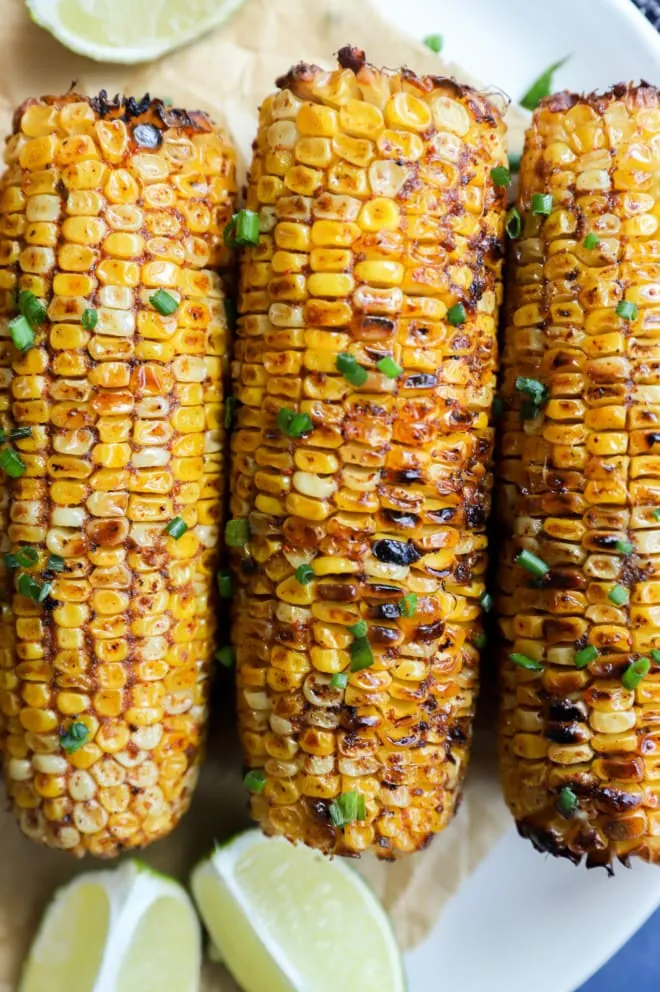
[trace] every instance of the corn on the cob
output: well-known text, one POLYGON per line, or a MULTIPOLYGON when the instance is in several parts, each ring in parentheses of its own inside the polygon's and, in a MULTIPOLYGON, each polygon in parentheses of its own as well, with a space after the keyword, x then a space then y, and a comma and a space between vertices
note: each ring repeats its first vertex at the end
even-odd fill
POLYGON ((491 405, 496 357, 496 318, 500 295, 504 195, 489 173, 506 160, 501 114, 482 96, 449 80, 376 70, 357 50, 344 49, 335 72, 299 64, 262 105, 246 206, 259 214, 261 236, 242 258, 234 387, 239 406, 232 445, 233 477, 228 543, 232 545, 237 581, 233 630, 238 672, 238 709, 254 815, 265 830, 345 855, 371 848, 385 858, 418 849, 447 824, 455 810, 467 758, 477 677, 480 607, 486 558, 485 522, 490 500, 491 405))
POLYGON ((171 109, 157 101, 90 99, 71 93, 64 97, 27 101, 17 113, 0 194, 0 429, 30 428, 30 436, 4 443, 17 477, 3 476, 0 487, 2 581, 15 589, 11 602, 3 604, 3 641, 0 650, 0 707, 5 723, 4 778, 22 830, 32 838, 80 854, 114 855, 122 848, 143 845, 169 831, 188 804, 200 757, 214 629, 211 603, 222 499, 224 426, 221 380, 228 337, 221 282, 214 268, 223 262, 222 230, 230 216, 234 179, 233 152, 204 115, 171 109), (35 339, 25 350, 9 322, 18 294, 35 339))
POLYGON ((503 515, 508 531, 499 572, 499 621, 504 636, 500 736, 501 766, 506 797, 521 830, 539 849, 597 866, 635 853, 653 861, 660 857, 658 766, 660 679, 660 462, 653 448, 660 439, 659 311, 660 259, 660 101, 657 89, 643 85, 616 87, 606 94, 581 97, 563 93, 542 102, 528 134, 521 167, 522 236, 513 246, 503 361, 505 413, 499 465, 503 515))

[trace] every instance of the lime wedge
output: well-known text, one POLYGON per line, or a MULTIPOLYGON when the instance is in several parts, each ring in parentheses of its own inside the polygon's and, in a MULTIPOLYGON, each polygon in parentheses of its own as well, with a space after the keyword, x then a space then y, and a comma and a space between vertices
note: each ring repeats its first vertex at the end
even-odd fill
POLYGON ((402 992, 405 987, 402 961, 387 915, 370 889, 356 872, 342 860, 330 860, 306 847, 292 845, 280 838, 266 838, 258 831, 247 831, 216 850, 194 870, 191 881, 193 896, 219 955, 245 992, 301 992, 312 989, 316 992, 402 992))
POLYGON ((117 869, 83 874, 57 892, 47 909, 24 966, 19 992, 41 992, 45 990, 73 992, 198 992, 201 963, 200 926, 190 899, 179 884, 136 861, 128 861, 117 869))
POLYGON ((130 64, 154 59, 194 39, 223 22, 244 0, 135 0, 26 0, 29 11, 34 21, 54 35, 61 43, 75 52, 96 60, 130 64))

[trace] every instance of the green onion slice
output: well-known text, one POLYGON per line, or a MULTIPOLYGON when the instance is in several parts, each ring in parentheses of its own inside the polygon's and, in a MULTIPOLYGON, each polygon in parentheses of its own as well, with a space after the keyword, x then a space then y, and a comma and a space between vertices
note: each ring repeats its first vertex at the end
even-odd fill
POLYGON ((592 645, 589 645, 575 653, 574 660, 575 666, 580 669, 585 667, 597 658, 599 653, 596 647, 592 645))
POLYGON ((638 314, 638 309, 637 305, 631 302, 622 300, 618 304, 616 308, 616 314, 626 321, 630 321, 635 320, 638 314))
POLYGON ((634 691, 640 683, 648 674, 652 665, 648 658, 642 658, 630 664, 623 674, 621 680, 624 687, 629 690, 634 691))
POLYGON ((443 36, 437 33, 426 36, 423 40, 423 44, 436 54, 441 52, 444 42, 443 36))
POLYGON ((51 589, 51 583, 46 583, 42 584, 28 574, 24 572, 18 575, 17 582, 17 588, 19 593, 37 603, 43 603, 47 597, 51 589))
POLYGON ((500 166, 490 169, 490 175, 493 182, 496 187, 501 187, 505 188, 510 186, 511 182, 511 173, 506 167, 500 166))
POLYGON ((345 672, 340 672, 332 675, 330 682, 331 687, 345 689, 348 683, 348 674, 345 672))
POLYGON ((366 381, 368 377, 368 372, 363 366, 359 365, 355 357, 348 353, 342 352, 337 355, 336 362, 336 368, 350 384, 357 388, 361 387, 366 381))
POLYGON ((65 562, 64 558, 56 554, 51 554, 47 560, 45 571, 49 571, 59 573, 63 572, 65 567, 65 562))
POLYGON ((610 601, 617 606, 622 606, 628 603, 629 599, 629 594, 628 589, 621 585, 617 584, 611 590, 608 595, 610 601))
POLYGON ((0 468, 4 470, 6 474, 12 478, 18 478, 22 476, 26 470, 26 467, 15 450, 7 447, 0 450, 0 468))
POLYGON ((402 375, 404 370, 392 357, 387 356, 379 360, 376 365, 377 369, 389 378, 394 379, 402 375))
POLYGON ((523 654, 519 653, 509 653, 509 659, 518 666, 531 671, 542 671, 544 667, 542 663, 534 660, 523 654))
POLYGON ((589 232, 586 236, 583 241, 583 247, 588 250, 593 250, 599 247, 600 243, 599 237, 595 233, 589 232))
POLYGON ((409 593, 402 597, 398 604, 400 615, 409 618, 414 616, 417 610, 418 598, 415 593, 409 593))
POLYGON ((149 301, 160 314, 164 316, 172 315, 178 309, 179 303, 176 298, 162 288, 149 297, 149 301))
POLYGON ((93 331, 97 325, 99 317, 97 309, 90 308, 86 308, 83 313, 81 318, 81 322, 84 329, 89 331, 93 331))
POLYGON ((479 650, 483 650, 487 644, 487 636, 483 633, 479 633, 474 640, 475 647, 479 650))
POLYGON ((505 231, 512 240, 520 237, 522 230, 522 219, 520 214, 516 208, 512 206, 506 214, 505 231))
POLYGON ((577 811, 578 807, 578 800, 576 794, 568 787, 566 786, 561 789, 557 803, 557 808, 561 815, 568 819, 573 817, 577 811))
POLYGON ((24 316, 20 315, 12 319, 9 323, 9 329, 13 342, 18 350, 25 351, 33 346, 35 338, 34 332, 28 321, 24 316))
POLYGON ((536 577, 541 578, 549 572, 550 568, 544 561, 534 554, 526 549, 522 549, 514 559, 514 562, 524 568, 536 577))
POLYGON ((230 646, 225 646, 216 651, 215 656, 216 660, 222 665, 227 668, 233 667, 235 660, 235 650, 230 646))
POLYGON ((615 546, 617 551, 623 555, 628 556, 632 554, 634 550, 634 545, 629 541, 618 540, 615 546))
POLYGON ((165 528, 165 532, 176 540, 180 539, 189 529, 187 524, 180 516, 176 516, 169 522, 165 528))
POLYGON ((366 637, 358 637, 352 643, 349 649, 351 657, 351 661, 350 668, 352 673, 373 666, 374 659, 370 643, 366 637))
POLYGON ((249 540, 250 535, 249 528, 249 524, 247 518, 235 518, 227 521, 225 528, 225 542, 228 547, 243 547, 249 540))
POLYGON ((343 827, 355 821, 361 821, 366 819, 366 807, 364 795, 355 791, 340 794, 329 806, 329 813, 331 821, 335 827, 343 827))
POLYGON ((221 599, 226 600, 231 599, 233 590, 232 577, 228 572, 219 572, 217 578, 218 590, 221 599))
POLYGON ((251 793, 259 793, 263 792, 265 787, 267 778, 265 772, 261 769, 252 769, 244 776, 244 785, 251 793))
POLYGON ((465 322, 467 318, 466 310, 462 303, 457 303, 447 311, 447 321, 453 326, 459 326, 465 322))
POLYGON ((231 429, 234 414, 238 401, 234 396, 228 396, 225 403, 224 418, 224 426, 226 430, 231 429))
POLYGON ((368 630, 367 624, 364 620, 360 620, 347 628, 356 638, 365 638, 368 630))
POLYGON ((314 578, 315 574, 313 568, 308 564, 304 563, 296 568, 295 575, 296 580, 302 585, 308 585, 314 578))
POLYGON ((31 291, 21 290, 18 296, 18 306, 21 314, 28 322, 32 328, 36 328, 45 322, 47 315, 47 310, 45 304, 34 294, 31 291))
POLYGON ((277 425, 283 434, 293 438, 299 438, 313 430, 313 423, 310 417, 305 413, 298 413, 288 408, 283 408, 279 410, 277 417, 277 425))
POLYGON ((551 194, 534 193, 532 196, 531 205, 532 213, 539 215, 547 216, 552 212, 553 204, 553 199, 551 194))
POLYGON ((81 748, 87 742, 89 735, 89 728, 83 723, 74 721, 66 731, 60 732, 60 742, 63 748, 68 754, 72 754, 81 748))
POLYGON ((259 240, 259 215, 251 210, 242 209, 232 217, 231 221, 225 226, 223 233, 223 239, 226 247, 231 248, 250 245, 257 245, 259 240))

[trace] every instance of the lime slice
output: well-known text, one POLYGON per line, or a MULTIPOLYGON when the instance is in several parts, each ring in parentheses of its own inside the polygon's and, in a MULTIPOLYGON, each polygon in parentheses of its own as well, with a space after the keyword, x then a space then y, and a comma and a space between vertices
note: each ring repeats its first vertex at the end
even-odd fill
POLYGON ((130 64, 154 59, 199 36, 223 22, 244 0, 135 0, 134 0, 25 0, 34 21, 54 35, 61 43, 75 52, 96 60, 130 64))
POLYGON ((24 966, 19 992, 41 992, 45 990, 75 992, 198 992, 201 966, 201 944, 199 923, 190 899, 179 884, 136 861, 128 861, 117 869, 83 874, 57 892, 47 909, 24 966))
POLYGON ((405 987, 402 962, 387 915, 370 889, 356 872, 342 860, 330 860, 304 846, 293 846, 281 838, 266 838, 258 831, 247 831, 216 850, 194 870, 191 881, 194 898, 219 955, 245 992, 301 992, 312 989, 316 992, 401 992, 405 987))

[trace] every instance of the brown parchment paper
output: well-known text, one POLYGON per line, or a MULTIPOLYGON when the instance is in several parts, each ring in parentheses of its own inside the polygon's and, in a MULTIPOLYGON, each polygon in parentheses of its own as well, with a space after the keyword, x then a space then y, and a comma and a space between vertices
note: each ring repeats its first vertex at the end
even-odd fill
MULTIPOLYGON (((74 55, 29 21, 22 0, 0 0, 0 135, 9 132, 14 109, 27 96, 66 90, 72 82, 90 93, 102 88, 141 95, 145 90, 174 100, 178 106, 205 109, 229 125, 245 159, 255 131, 256 106, 273 87, 273 79, 300 59, 331 65, 333 52, 348 42, 364 47, 372 62, 398 67, 404 63, 421 72, 445 73, 480 86, 494 81, 475 81, 458 66, 447 62, 399 32, 378 14, 376 0, 313 0, 250 0, 223 28, 156 63, 133 71, 123 66, 102 65, 74 55)), ((450 897, 511 824, 501 797, 494 768, 493 737, 486 728, 477 732, 464 800, 455 823, 424 852, 391 866, 365 858, 357 865, 387 907, 403 947, 412 947, 427 937, 450 897)), ((240 759, 233 729, 233 687, 231 674, 223 670, 217 675, 207 758, 192 808, 173 835, 142 853, 144 861, 185 881, 192 865, 218 841, 249 825, 241 781, 240 759)), ((68 855, 36 846, 20 835, 11 816, 3 810, 4 796, 0 784, 0 992, 15 992, 22 962, 43 908, 55 888, 81 872, 100 865, 87 859, 76 863, 68 855)), ((236 986, 221 965, 205 962, 201 992, 236 992, 236 986)), ((520 151, 526 115, 514 106, 508 112, 511 151, 520 151)))

